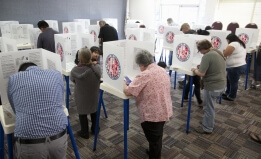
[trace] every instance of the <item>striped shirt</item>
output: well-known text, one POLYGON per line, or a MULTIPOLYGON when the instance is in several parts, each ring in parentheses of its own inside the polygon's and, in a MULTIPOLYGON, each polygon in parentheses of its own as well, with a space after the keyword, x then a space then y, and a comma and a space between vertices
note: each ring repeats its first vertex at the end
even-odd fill
POLYGON ((63 106, 62 105, 63 101, 64 89, 63 79, 61 73, 57 71, 53 70, 42 70, 36 66, 30 66, 24 71, 19 72, 10 76, 8 84, 8 90, 7 90, 9 101, 16 115, 16 120, 14 134, 15 137, 31 139, 42 138, 55 135, 65 130, 68 123, 67 118, 63 110, 63 106))

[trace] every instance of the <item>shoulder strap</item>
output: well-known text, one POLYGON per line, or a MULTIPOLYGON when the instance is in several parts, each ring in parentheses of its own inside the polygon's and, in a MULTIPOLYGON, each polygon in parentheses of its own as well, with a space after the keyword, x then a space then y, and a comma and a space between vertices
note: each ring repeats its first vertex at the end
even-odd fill
POLYGON ((216 49, 211 49, 216 52, 221 56, 222 56, 225 61, 226 61, 226 57, 224 57, 224 54, 220 51, 216 49))

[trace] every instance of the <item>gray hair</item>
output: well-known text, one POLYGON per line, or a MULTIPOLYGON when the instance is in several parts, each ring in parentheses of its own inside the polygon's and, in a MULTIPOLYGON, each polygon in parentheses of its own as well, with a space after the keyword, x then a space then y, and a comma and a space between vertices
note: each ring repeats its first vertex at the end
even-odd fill
POLYGON ((154 62, 153 57, 150 52, 149 52, 145 50, 142 50, 138 52, 135 58, 135 60, 136 64, 141 65, 145 67, 146 67, 152 63, 154 62))

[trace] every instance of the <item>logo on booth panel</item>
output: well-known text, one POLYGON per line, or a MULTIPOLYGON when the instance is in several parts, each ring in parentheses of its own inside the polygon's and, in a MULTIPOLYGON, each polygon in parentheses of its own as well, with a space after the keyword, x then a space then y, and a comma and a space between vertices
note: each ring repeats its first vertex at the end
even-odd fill
POLYGON ((161 24, 158 28, 158 32, 161 34, 165 33, 164 32, 164 26, 162 25, 161 24))
POLYGON ((172 31, 168 31, 170 32, 167 32, 165 37, 167 42, 168 43, 172 44, 174 40, 174 33, 172 31))
POLYGON ((95 31, 95 30, 91 30, 90 33, 91 35, 92 33, 94 37, 94 41, 95 43, 97 39, 97 35, 95 31))
POLYGON ((188 60, 190 56, 191 52, 189 47, 188 45, 184 43, 181 43, 177 46, 176 51, 176 57, 177 57, 179 61, 184 62, 188 60))
POLYGON ((247 44, 249 40, 249 36, 247 34, 243 33, 242 33, 238 35, 239 39, 241 40, 246 44, 247 44))
POLYGON ((137 40, 136 36, 133 34, 131 34, 128 39, 131 40, 137 40))
POLYGON ((221 47, 222 43, 221 39, 220 38, 216 36, 212 36, 211 38, 211 42, 214 49, 219 49, 221 47))
POLYGON ((112 80, 117 80, 120 76, 121 72, 121 68, 120 63, 117 57, 113 54, 109 54, 106 59, 105 64, 105 68, 108 75, 112 80))

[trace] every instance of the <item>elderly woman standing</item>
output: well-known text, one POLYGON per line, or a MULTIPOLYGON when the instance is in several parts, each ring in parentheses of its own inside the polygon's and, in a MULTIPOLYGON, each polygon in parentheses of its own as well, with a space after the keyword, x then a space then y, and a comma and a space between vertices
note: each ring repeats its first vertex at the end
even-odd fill
POLYGON ((195 68, 190 69, 195 73, 193 74, 203 77, 204 85, 204 106, 203 108, 204 112, 204 116, 202 122, 202 126, 196 127, 195 131, 202 134, 211 134, 213 130, 215 122, 214 123, 215 115, 215 108, 216 100, 221 94, 224 91, 226 79, 225 72, 225 59, 222 53, 217 50, 213 50, 211 42, 207 40, 202 40, 198 42, 197 46, 198 50, 203 56, 200 64, 199 69, 195 68))
POLYGON ((172 107, 172 103, 170 93, 170 78, 168 74, 166 74, 165 70, 158 66, 153 61, 153 57, 148 51, 142 50, 136 55, 135 60, 139 66, 141 73, 135 77, 128 87, 124 81, 124 92, 127 96, 131 95, 135 97, 136 103, 139 113, 142 128, 147 139, 149 143, 149 150, 147 150, 148 155, 149 153, 149 158, 157 159, 161 159, 162 139, 163 133, 163 129, 165 121, 169 121, 169 119, 173 114, 172 107))
POLYGON ((83 138, 88 139, 89 137, 89 128, 88 123, 87 114, 91 114, 91 123, 92 121, 91 130, 93 134, 95 130, 96 115, 98 103, 99 88, 100 84, 101 72, 99 65, 95 64, 92 63, 91 58, 92 57, 91 52, 88 48, 82 48, 79 52, 78 56, 79 60, 79 62, 78 66, 77 66, 72 69, 70 78, 75 84, 75 88, 74 95, 80 122, 81 130, 76 133, 83 138))
POLYGON ((227 67, 227 87, 226 91, 222 96, 224 100, 234 101, 236 97, 237 93, 238 86, 238 82, 241 74, 245 72, 246 68, 246 63, 245 59, 246 55, 246 47, 243 41, 242 41, 234 34, 229 34, 226 38, 229 45, 227 47, 223 52, 225 57, 227 57, 226 63, 227 67))

